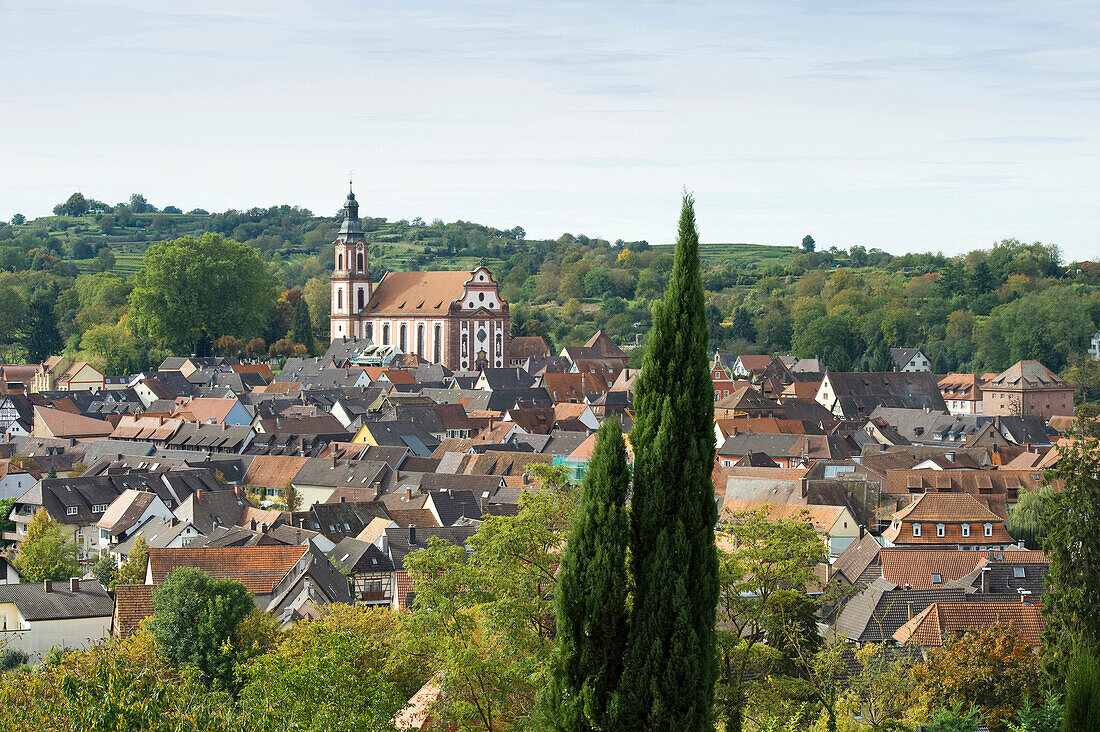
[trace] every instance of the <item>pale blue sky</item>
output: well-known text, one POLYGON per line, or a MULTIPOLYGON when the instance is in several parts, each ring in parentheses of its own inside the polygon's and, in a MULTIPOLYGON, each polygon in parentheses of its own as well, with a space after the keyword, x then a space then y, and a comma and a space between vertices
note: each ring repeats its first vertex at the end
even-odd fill
POLYGON ((822 246, 874 245, 892 252, 971 249, 1008 237, 1056 243, 1073 259, 1100 255, 1100 7, 1096 2, 899 0, 838 2, 335 2, 192 0, 184 2, 0 0, 0 218, 41 215, 74 190, 114 203, 139 190, 154 204, 215 210, 290 202, 328 213, 339 207, 350 168, 364 212, 377 216, 467 219, 504 228, 522 224, 533 237, 574 233, 666 243, 674 237, 680 190, 694 190, 703 240, 794 244, 810 231, 822 246))

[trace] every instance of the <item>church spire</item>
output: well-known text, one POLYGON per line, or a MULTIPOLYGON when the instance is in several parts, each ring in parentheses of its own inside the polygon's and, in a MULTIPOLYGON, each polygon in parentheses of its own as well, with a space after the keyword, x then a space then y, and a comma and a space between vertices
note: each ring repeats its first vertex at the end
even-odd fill
POLYGON ((344 217, 339 233, 346 242, 352 238, 361 238, 365 233, 361 224, 358 213, 358 204, 351 186, 353 182, 349 181, 349 191, 343 207, 344 217))

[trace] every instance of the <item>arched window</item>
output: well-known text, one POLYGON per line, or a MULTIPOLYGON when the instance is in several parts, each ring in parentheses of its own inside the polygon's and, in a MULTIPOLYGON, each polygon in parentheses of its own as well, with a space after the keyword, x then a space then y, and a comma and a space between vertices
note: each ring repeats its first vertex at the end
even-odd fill
POLYGON ((364 260, 363 255, 361 252, 357 254, 357 268, 358 272, 364 272, 364 260))
POLYGON ((340 312, 343 307, 343 299, 342 297, 343 291, 339 289, 337 291, 337 311, 340 312))
POLYGON ((383 345, 390 345, 390 327, 388 323, 383 326, 383 345))
POLYGON ((442 328, 440 325, 436 325, 434 329, 434 363, 442 363, 441 351, 442 349, 442 328))
POLYGON ((367 339, 373 340, 373 325, 370 323, 366 323, 366 329, 365 333, 367 339))
POLYGON ((343 256, 342 252, 338 254, 337 263, 337 270, 339 271, 343 270, 343 256))
POLYGON ((365 289, 358 289, 358 310, 360 311, 364 309, 365 303, 365 289))
POLYGON ((422 324, 417 327, 417 353, 419 357, 424 358, 425 354, 425 328, 422 324))
POLYGON ((400 337, 399 348, 402 353, 407 353, 407 327, 404 323, 400 327, 400 337))

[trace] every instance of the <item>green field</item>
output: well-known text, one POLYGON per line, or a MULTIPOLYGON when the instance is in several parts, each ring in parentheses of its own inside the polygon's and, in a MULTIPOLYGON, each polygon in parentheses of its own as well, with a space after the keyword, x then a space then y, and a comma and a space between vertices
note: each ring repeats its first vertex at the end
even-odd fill
MULTIPOLYGON (((700 243, 700 257, 704 267, 728 264, 739 267, 765 266, 783 261, 799 251, 800 247, 743 243, 700 243)), ((666 248, 671 251, 674 245, 670 244, 654 245, 657 249, 666 248)))

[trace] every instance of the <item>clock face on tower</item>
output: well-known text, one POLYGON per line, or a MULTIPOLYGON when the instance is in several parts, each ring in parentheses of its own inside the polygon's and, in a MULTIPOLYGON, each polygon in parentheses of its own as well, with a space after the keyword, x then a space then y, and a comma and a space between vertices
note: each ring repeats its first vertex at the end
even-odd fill
POLYGON ((358 252, 362 252, 363 250, 363 243, 361 242, 359 242, 356 247, 358 252))

